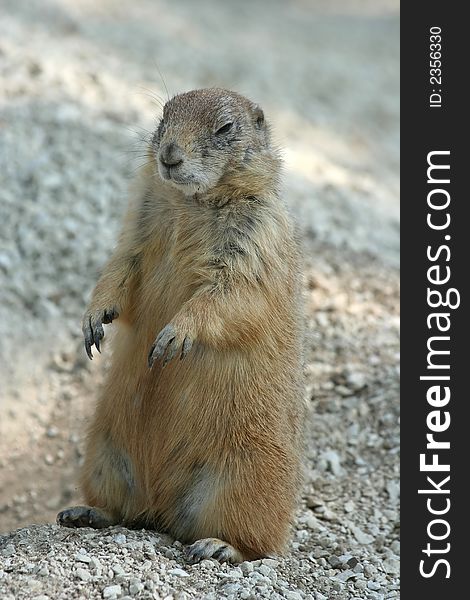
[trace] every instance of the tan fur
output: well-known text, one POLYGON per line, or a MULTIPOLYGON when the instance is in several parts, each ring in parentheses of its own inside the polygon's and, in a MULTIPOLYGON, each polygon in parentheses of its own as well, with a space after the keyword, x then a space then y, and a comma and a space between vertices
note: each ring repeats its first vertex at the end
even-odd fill
POLYGON ((141 171, 117 248, 98 282, 84 320, 84 328, 100 328, 104 312, 119 314, 111 367, 90 429, 81 481, 87 503, 110 514, 110 522, 158 527, 187 543, 203 538, 220 538, 235 547, 237 560, 250 559, 284 551, 299 485, 300 423, 301 419, 298 257, 292 229, 278 194, 280 159, 272 147, 262 111, 247 99, 227 90, 211 89, 190 92, 173 98, 164 108, 164 122, 148 148, 149 164, 141 171), (175 142, 184 161, 171 172, 191 177, 190 193, 185 193, 186 184, 162 179, 159 162, 164 144, 175 142), (177 355, 165 365, 158 357, 149 369, 147 358, 157 335, 168 323, 173 326, 177 355), (214 133, 228 119, 234 122, 231 138, 214 133), (180 361, 181 348, 185 337, 193 342, 190 352, 180 361))

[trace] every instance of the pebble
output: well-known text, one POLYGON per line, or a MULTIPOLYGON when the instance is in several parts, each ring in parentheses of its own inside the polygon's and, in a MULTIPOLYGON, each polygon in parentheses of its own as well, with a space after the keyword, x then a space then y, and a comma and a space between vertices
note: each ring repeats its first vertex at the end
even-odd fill
POLYGON ((122 591, 121 585, 117 584, 119 585, 114 585, 108 586, 104 588, 102 594, 104 599, 110 599, 118 597, 121 595, 122 591))
POLYGON ((189 575, 186 571, 180 568, 175 568, 170 570, 167 572, 171 575, 174 575, 180 577, 188 577, 189 575))
POLYGON ((122 545, 126 543, 127 539, 125 535, 120 533, 113 537, 114 542, 120 545, 122 545))
POLYGON ((144 589, 144 584, 137 580, 135 580, 130 583, 129 590, 130 595, 133 596, 137 595, 138 593, 144 589))
POLYGON ((58 436, 59 432, 59 431, 55 426, 54 428, 53 426, 48 428, 46 434, 48 438, 54 438, 58 436))
POLYGON ((253 572, 254 568, 252 562, 247 561, 240 563, 239 567, 244 575, 248 575, 253 572))
POLYGON ((343 474, 343 470, 341 466, 340 459, 338 453, 332 450, 328 450, 322 454, 322 458, 327 461, 328 466, 332 473, 336 476, 340 476, 343 474))
POLYGON ((320 499, 315 496, 311 495, 310 495, 306 497, 306 506, 309 508, 313 509, 323 505, 323 503, 320 499))
POLYGON ((87 582, 91 579, 91 575, 89 571, 85 569, 81 568, 77 568, 75 572, 77 577, 83 581, 87 582))
POLYGON ((262 564, 256 567, 256 571, 267 577, 271 577, 271 575, 273 571, 271 568, 265 565, 262 564))
POLYGON ((365 387, 367 382, 367 378, 363 373, 356 371, 348 371, 346 374, 346 382, 349 387, 355 390, 359 390, 365 387))
POLYGON ((377 591, 381 589, 381 587, 379 583, 372 581, 368 581, 367 584, 367 588, 373 591, 377 591))
POLYGON ((238 593, 241 588, 240 584, 234 583, 228 583, 223 586, 222 589, 225 593, 229 595, 231 594, 233 595, 238 593))
POLYGON ((328 561, 331 566, 336 569, 341 567, 342 563, 342 562, 339 557, 333 555, 328 558, 328 561))
POLYGON ((400 573, 400 563, 397 559, 393 558, 388 558, 384 560, 383 565, 385 572, 391 574, 396 575, 400 573))
POLYGON ((399 484, 395 481, 392 480, 386 483, 386 490, 390 498, 390 501, 394 504, 396 503, 399 497, 400 493, 400 488, 399 484))
POLYGON ((14 546, 12 544, 8 544, 1 552, 2 556, 7 557, 13 556, 14 555, 16 551, 14 546))
POLYGON ((116 576, 120 576, 125 574, 125 572, 122 566, 118 564, 112 566, 112 570, 113 572, 116 576))
POLYGON ((351 557, 346 561, 348 566, 351 568, 355 568, 358 564, 359 562, 357 558, 353 557, 351 557))
MULTIPOLYGON (((242 578, 243 576, 241 569, 237 568, 233 569, 232 569, 223 575, 225 576, 223 577, 235 579, 242 578)), ((258 567, 258 571, 260 568, 262 567, 258 567)))
POLYGON ((357 577, 357 573, 349 569, 348 569, 344 571, 343 571, 336 576, 338 580, 346 582, 348 579, 357 577))
POLYGON ((374 537, 362 531, 359 527, 352 525, 350 525, 350 529, 352 532, 357 541, 361 544, 370 544, 374 541, 374 537))
POLYGON ((293 591, 286 591, 285 593, 284 591, 284 596, 286 599, 287 600, 302 600, 302 596, 299 592, 293 591))
POLYGON ((394 540, 390 546, 390 548, 393 552, 395 554, 399 556, 400 554, 400 541, 398 540, 394 540))
POLYGON ((86 563, 91 563, 93 559, 89 556, 85 554, 80 553, 76 553, 74 556, 75 560, 79 562, 86 563))
POLYGON ((273 569, 274 569, 279 566, 279 561, 274 559, 268 558, 264 558, 266 559, 262 559, 262 564, 272 568, 273 569))

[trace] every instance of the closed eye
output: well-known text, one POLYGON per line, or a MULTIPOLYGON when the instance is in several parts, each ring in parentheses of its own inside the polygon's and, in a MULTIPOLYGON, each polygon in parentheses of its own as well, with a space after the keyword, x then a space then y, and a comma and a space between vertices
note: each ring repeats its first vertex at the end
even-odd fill
POLYGON ((234 122, 229 122, 224 125, 216 131, 216 135, 222 135, 227 133, 232 129, 233 123, 234 122))

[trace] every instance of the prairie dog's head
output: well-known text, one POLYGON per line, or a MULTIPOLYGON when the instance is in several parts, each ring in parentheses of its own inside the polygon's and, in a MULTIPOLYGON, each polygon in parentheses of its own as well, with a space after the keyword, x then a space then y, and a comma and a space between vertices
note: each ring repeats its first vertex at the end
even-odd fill
POLYGON ((225 174, 241 166, 255 155, 269 146, 269 134, 262 109, 246 98, 234 92, 222 89, 211 88, 192 91, 177 95, 166 103, 163 110, 163 116, 152 139, 152 148, 160 177, 182 191, 185 195, 202 194, 214 187, 225 174))

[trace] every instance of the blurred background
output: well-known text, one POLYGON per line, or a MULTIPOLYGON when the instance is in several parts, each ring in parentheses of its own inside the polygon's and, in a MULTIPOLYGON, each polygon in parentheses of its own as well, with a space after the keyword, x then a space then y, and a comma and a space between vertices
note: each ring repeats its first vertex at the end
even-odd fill
POLYGON ((90 364, 83 349, 79 322, 100 270, 112 250, 125 207, 128 183, 138 165, 143 141, 158 119, 161 101, 175 93, 206 86, 228 87, 246 95, 263 107, 285 158, 284 195, 299 225, 303 246, 307 341, 305 398, 310 410, 307 445, 307 478, 298 522, 311 524, 294 538, 297 548, 314 543, 307 532, 316 533, 312 513, 331 531, 361 532, 390 545, 398 535, 398 351, 399 33, 398 0, 243 0, 239 1, 109 0, 0 0, 0 533, 29 523, 53 521, 57 510, 81 499, 75 483, 83 451, 83 434, 106 367, 106 351, 90 364))

